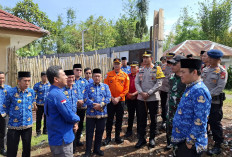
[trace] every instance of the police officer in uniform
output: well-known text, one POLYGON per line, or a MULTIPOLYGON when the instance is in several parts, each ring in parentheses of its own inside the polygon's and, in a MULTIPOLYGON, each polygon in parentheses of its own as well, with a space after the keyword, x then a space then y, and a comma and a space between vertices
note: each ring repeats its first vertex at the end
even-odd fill
POLYGON ((31 77, 30 72, 29 72, 22 71, 18 72, 18 86, 15 87, 10 90, 6 97, 6 100, 4 105, 3 106, 5 109, 7 115, 9 115, 8 129, 7 136, 7 156, 10 157, 15 157, 17 156, 18 146, 20 138, 21 136, 23 147, 22 156, 25 157, 30 157, 31 145, 32 127, 33 123, 32 112, 32 108, 35 103, 35 93, 33 89, 29 88, 31 77))
MULTIPOLYGON (((76 134, 76 146, 81 146, 85 145, 80 140, 83 129, 83 123, 85 118, 86 110, 87 106, 85 105, 83 100, 78 100, 77 105, 78 105, 77 110, 77 114, 80 118, 80 121, 78 125, 79 128, 76 134)), ((82 76, 82 65, 80 64, 74 64, 73 67, 73 69, 75 77, 75 81, 77 88, 80 88, 80 93, 78 93, 79 96, 83 98, 84 91, 86 86, 88 83, 88 81, 80 76, 82 76)))
POLYGON ((149 109, 151 123, 150 126, 150 133, 149 146, 154 148, 155 144, 155 143, 154 139, 156 134, 157 124, 157 119, 158 103, 160 99, 159 90, 162 84, 162 78, 164 78, 165 77, 161 69, 161 67, 157 66, 156 68, 152 63, 152 52, 150 51, 146 51, 143 55, 143 62, 145 66, 145 67, 139 69, 139 71, 136 75, 135 82, 135 86, 138 92, 138 108, 139 136, 139 140, 136 145, 135 147, 137 148, 141 148, 145 143, 146 145, 146 138, 145 140, 147 121, 147 115, 149 109))
POLYGON ((46 123, 46 116, 44 114, 44 108, 45 99, 47 95, 49 89, 51 85, 50 84, 47 79, 46 72, 41 72, 41 81, 35 84, 33 88, 35 92, 36 98, 36 128, 36 132, 37 136, 40 136, 41 134, 41 122, 43 114, 44 116, 44 123, 43 130, 43 134, 47 134, 46 123))
POLYGON ((111 93, 107 84, 101 83, 102 78, 101 71, 100 69, 96 68, 97 69, 93 69, 93 78, 94 82, 87 85, 85 89, 84 98, 84 100, 87 106, 86 117, 86 149, 85 156, 88 157, 90 156, 91 152, 93 138, 94 130, 96 127, 95 134, 94 151, 93 151, 96 155, 103 156, 104 152, 100 150, 103 132, 104 132, 106 118, 107 116, 107 104, 109 104, 111 100, 111 93))
POLYGON ((5 157, 7 154, 7 153, 5 149, 6 141, 6 134, 7 130, 6 127, 8 122, 8 118, 9 117, 5 116, 5 113, 3 109, 3 104, 7 95, 7 94, 11 88, 11 86, 4 84, 5 82, 5 76, 4 72, 0 71, 0 101, 1 99, 0 106, 0 113, 1 111, 0 120, 0 154, 4 155, 5 157))
POLYGON ((212 130, 213 139, 215 142, 213 149, 212 149, 208 151, 208 155, 220 154, 221 152, 221 145, 223 142, 223 131, 222 127, 221 120, 223 116, 222 105, 223 107, 223 101, 225 97, 224 93, 222 93, 222 92, 225 87, 227 80, 228 76, 227 72, 220 64, 220 59, 223 55, 223 54, 220 50, 212 49, 207 52, 209 58, 209 62, 210 66, 203 69, 203 72, 202 77, 204 82, 208 88, 212 97, 212 101, 210 113, 209 117, 209 121, 211 132, 212 130))
POLYGON ((195 59, 181 59, 181 71, 180 75, 182 83, 186 84, 186 89, 181 99, 174 117, 173 120, 172 136, 171 140, 174 145, 177 146, 177 149, 174 149, 174 156, 179 157, 196 157, 201 156, 201 153, 207 149, 208 140, 206 126, 207 128, 207 123, 210 110, 211 98, 212 100, 210 93, 208 89, 201 79, 201 60, 195 59))
POLYGON ((127 58, 126 57, 122 57, 121 59, 122 61, 122 65, 121 70, 127 74, 130 74, 131 72, 131 67, 127 65, 127 58))
MULTIPOLYGON (((77 104, 78 100, 83 100, 83 97, 80 97, 83 95, 77 94, 81 92, 79 87, 78 89, 77 86, 74 81, 75 81, 75 76, 73 72, 73 70, 66 70, 64 71, 67 77, 68 77, 67 80, 67 85, 63 88, 63 92, 71 104, 72 106, 72 110, 75 114, 77 111, 77 104)), ((76 149, 77 138, 76 135, 73 143, 73 153, 75 153, 76 149)))
POLYGON ((115 132, 115 142, 119 144, 123 142, 123 140, 120 136, 124 111, 123 106, 124 108, 125 101, 125 97, 129 90, 129 78, 127 74, 121 70, 121 61, 119 58, 115 58, 113 62, 115 62, 113 64, 114 70, 108 72, 104 80, 104 83, 108 85, 110 89, 111 93, 111 101, 107 106, 107 110, 108 114, 106 126, 106 132, 107 136, 103 143, 104 145, 108 145, 111 140, 111 136, 113 121, 115 115, 116 115, 115 132))

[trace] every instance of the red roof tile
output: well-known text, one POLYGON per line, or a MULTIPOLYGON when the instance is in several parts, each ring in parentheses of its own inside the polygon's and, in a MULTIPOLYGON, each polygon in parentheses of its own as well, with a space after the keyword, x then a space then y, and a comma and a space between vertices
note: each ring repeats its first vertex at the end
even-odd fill
POLYGON ((28 22, 11 14, 0 9, 0 28, 8 29, 29 31, 40 33, 44 35, 50 34, 49 33, 48 31, 43 29, 28 22))
POLYGON ((217 49, 221 50, 224 54, 224 56, 232 56, 232 48, 224 45, 220 44, 207 40, 187 40, 183 42, 164 52, 164 54, 171 52, 177 54, 181 53, 182 51, 185 55, 192 54, 194 56, 200 56, 200 52, 203 50, 207 51, 211 49, 217 49))

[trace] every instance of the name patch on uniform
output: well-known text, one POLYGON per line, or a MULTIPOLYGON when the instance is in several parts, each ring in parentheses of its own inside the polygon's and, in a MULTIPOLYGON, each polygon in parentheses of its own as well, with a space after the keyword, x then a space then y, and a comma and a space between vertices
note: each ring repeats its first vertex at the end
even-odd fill
POLYGON ((206 100, 205 99, 203 96, 199 96, 197 99, 198 102, 201 103, 205 103, 206 100))
POLYGON ((104 86, 103 88, 102 86, 101 90, 105 90, 104 86))

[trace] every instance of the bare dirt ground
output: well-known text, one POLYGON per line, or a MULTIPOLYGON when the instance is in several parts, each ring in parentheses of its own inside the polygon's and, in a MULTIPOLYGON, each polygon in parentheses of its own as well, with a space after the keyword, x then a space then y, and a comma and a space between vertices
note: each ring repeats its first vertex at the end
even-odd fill
MULTIPOLYGON (((144 146, 143 148, 139 149, 135 149, 134 147, 137 141, 136 127, 136 123, 134 123, 134 133, 131 138, 124 139, 124 143, 119 145, 114 142, 114 133, 112 133, 112 137, 113 139, 110 145, 101 147, 101 150, 104 150, 105 156, 108 157, 117 157, 121 156, 130 157, 147 157, 151 156, 170 157, 172 156, 172 150, 168 151, 165 151, 166 141, 165 133, 164 131, 159 129, 159 134, 156 138, 156 144, 155 148, 149 149, 148 146, 144 146)), ((232 140, 232 104, 228 104, 230 105, 224 105, 223 109, 224 113, 224 117, 222 121, 225 139, 225 141, 227 141, 232 140)), ((32 152, 31 155, 35 157, 49 157, 53 156, 51 155, 49 147, 47 143, 45 142, 46 143, 41 143, 41 144, 32 148, 32 152)), ((223 144, 222 152, 219 156, 218 154, 217 157, 232 157, 232 146, 224 145, 223 144)), ((73 156, 81 156, 84 154, 85 150, 85 146, 77 148, 77 153, 73 156)), ((124 121, 123 130, 120 136, 124 136, 125 132, 126 132, 127 122, 127 116, 124 116, 124 121)), ((213 143, 212 137, 209 137, 209 147, 212 147, 213 143)), ((159 115, 158 119, 158 123, 160 129, 161 122, 161 119, 159 115)), ((85 135, 83 135, 82 139, 85 143, 85 135)), ((207 157, 207 156, 204 152, 203 157, 207 157)), ((103 140, 106 136, 104 132, 103 138, 103 140)), ((21 153, 18 153, 19 156, 21 156, 21 153)), ((148 135, 147 140, 148 142, 149 137, 148 135)), ((92 155, 95 156, 97 155, 92 155)))

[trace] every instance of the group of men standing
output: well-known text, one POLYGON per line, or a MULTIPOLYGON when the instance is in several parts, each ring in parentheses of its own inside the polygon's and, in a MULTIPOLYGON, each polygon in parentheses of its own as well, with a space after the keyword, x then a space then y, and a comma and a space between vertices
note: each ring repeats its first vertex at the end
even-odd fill
POLYGON ((213 134, 215 144, 213 149, 207 152, 211 155, 221 153, 220 146, 223 141, 221 121, 222 117, 222 105, 224 98, 222 92, 225 86, 227 78, 227 72, 220 64, 220 59, 224 54, 218 50, 210 50, 201 54, 206 56, 203 64, 201 60, 195 59, 187 59, 183 56, 170 53, 160 59, 162 62, 161 67, 152 63, 152 51, 146 51, 143 55, 143 66, 139 67, 138 62, 134 61, 128 67, 126 57, 113 59, 113 70, 107 73, 103 84, 101 70, 96 67, 93 71, 89 68, 84 69, 86 79, 81 77, 82 73, 82 64, 74 64, 72 69, 63 71, 60 66, 52 66, 48 68, 46 72, 41 72, 41 82, 36 83, 33 89, 29 88, 30 82, 30 72, 18 72, 18 86, 12 88, 4 84, 4 73, 0 72, 0 89, 1 95, 0 104, 1 118, 0 116, 1 134, 0 141, 1 153, 10 157, 15 157, 17 154, 19 139, 21 137, 23 144, 23 149, 22 156, 26 157, 30 155, 32 130, 32 108, 36 109, 36 130, 37 136, 41 136, 41 122, 43 114, 44 120, 43 134, 48 134, 48 139, 51 151, 53 155, 58 157, 71 156, 75 153, 76 147, 85 145, 80 141, 83 128, 83 122, 86 117, 86 145, 85 156, 91 156, 94 131, 95 129, 95 140, 93 153, 103 157, 104 152, 100 150, 104 130, 106 126, 106 138, 103 142, 103 145, 108 145, 111 141, 112 128, 115 118, 115 142, 118 144, 123 143, 123 139, 120 135, 122 127, 125 103, 127 105, 128 111, 128 125, 125 138, 130 137, 133 133, 133 123, 136 112, 137 122, 137 133, 138 141, 134 147, 138 149, 146 144, 146 132, 147 122, 150 122, 149 141, 149 147, 155 148, 155 138, 157 135, 157 118, 159 103, 161 101, 163 123, 162 128, 166 130, 167 145, 167 149, 174 148, 174 156, 200 156, 201 152, 206 151, 208 142, 207 129, 207 121, 213 134), (7 144, 8 151, 6 152, 4 146, 4 139, 6 132, 6 123, 8 123, 7 144), (9 116, 9 122, 5 121, 9 116), (205 66, 202 70, 202 65, 205 66))

